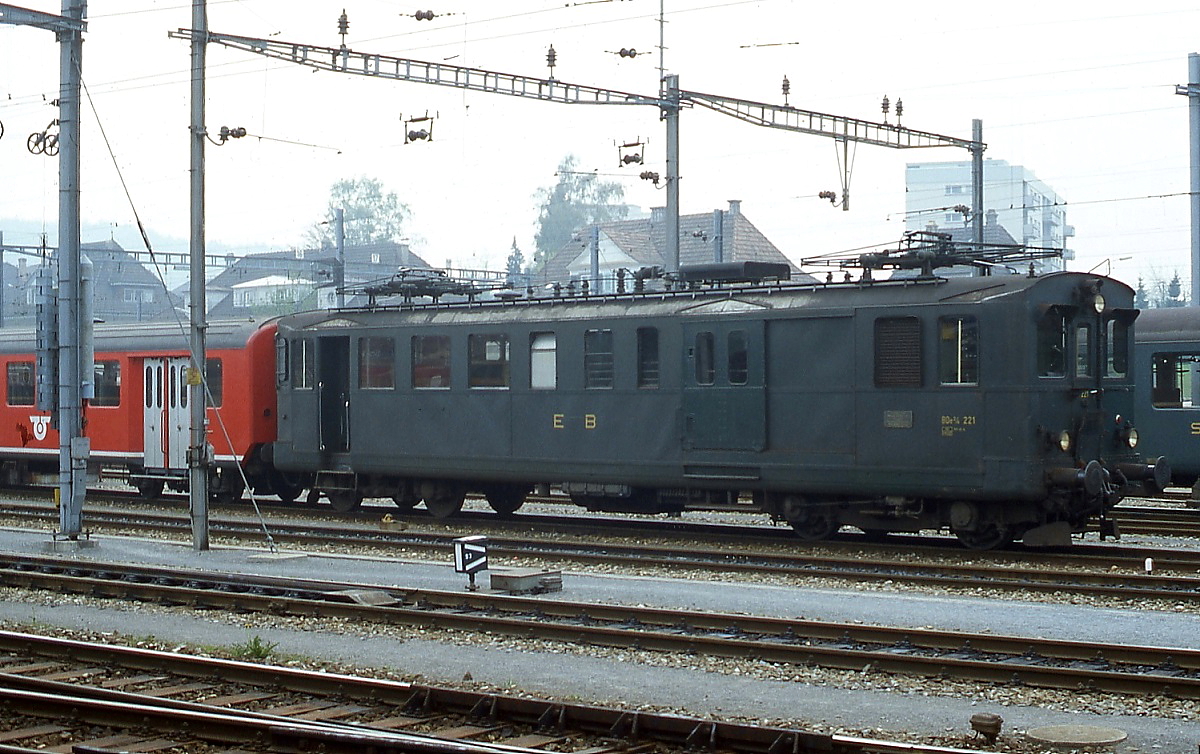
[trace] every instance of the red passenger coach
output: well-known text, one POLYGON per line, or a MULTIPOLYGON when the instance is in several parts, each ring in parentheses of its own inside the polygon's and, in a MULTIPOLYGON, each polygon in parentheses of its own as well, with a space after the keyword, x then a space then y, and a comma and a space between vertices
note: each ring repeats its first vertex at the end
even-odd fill
MULTIPOLYGON (((190 416, 187 370, 190 363, 189 334, 176 323, 97 325, 94 337, 95 365, 95 398, 85 402, 83 432, 91 441, 90 477, 97 478, 102 467, 127 471, 130 483, 149 498, 158 495, 165 486, 181 491, 187 489, 190 416)), ((251 320, 210 322, 206 337, 208 387, 210 395, 208 438, 215 463, 210 489, 215 497, 237 500, 244 490, 243 471, 254 488, 271 487, 273 475, 264 470, 260 460, 263 447, 276 438, 276 418, 274 380, 274 325, 251 320)), ((35 338, 33 330, 0 330, 0 378, 3 382, 3 401, 0 405, 0 471, 8 484, 56 483, 59 463, 59 437, 50 411, 37 410, 35 338)))

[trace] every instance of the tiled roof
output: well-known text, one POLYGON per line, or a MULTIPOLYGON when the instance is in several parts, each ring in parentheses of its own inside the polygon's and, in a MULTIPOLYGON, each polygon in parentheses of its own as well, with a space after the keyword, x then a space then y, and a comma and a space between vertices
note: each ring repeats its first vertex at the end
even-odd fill
MULTIPOLYGON (((646 266, 654 265, 669 266, 666 247, 666 226, 661 212, 657 210, 650 217, 599 224, 600 232, 631 258, 646 266)), ((740 210, 724 212, 724 229, 723 260, 727 262, 751 261, 785 263, 793 270, 793 278, 804 274, 776 246, 767 239, 740 210)), ((713 231, 713 213, 680 215, 679 223, 680 265, 701 264, 715 261, 711 238, 713 231)), ((549 260, 541 276, 547 282, 564 282, 570 279, 569 266, 580 254, 587 241, 572 240, 557 251, 549 260)), ((583 229, 576 235, 586 240, 589 229, 583 229)))

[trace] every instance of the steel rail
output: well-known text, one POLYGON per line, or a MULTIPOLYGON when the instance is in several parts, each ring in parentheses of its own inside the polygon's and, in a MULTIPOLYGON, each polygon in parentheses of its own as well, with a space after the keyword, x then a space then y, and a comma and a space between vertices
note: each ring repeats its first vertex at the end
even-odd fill
MULTIPOLYGON (((574 730, 632 741, 656 741, 670 744, 756 754, 803 754, 810 751, 870 754, 964 752, 960 750, 814 733, 786 728, 714 721, 699 718, 542 700, 534 698, 361 677, 157 651, 5 631, 0 631, 0 648, 63 661, 88 662, 141 670, 166 671, 179 675, 230 680, 256 686, 273 686, 313 693, 332 694, 356 700, 394 706, 417 715, 450 714, 537 727, 552 732, 574 730)), ((0 686, 49 693, 62 692, 54 682, 5 675, 0 686)), ((131 701, 121 693, 68 686, 74 694, 120 701, 131 701)), ((155 698, 151 706, 202 709, 206 706, 155 698)), ((524 752, 521 748, 508 745, 492 745, 489 752, 524 752)), ((249 713, 253 717, 274 721, 278 716, 249 713)), ((344 726, 321 722, 324 727, 336 729, 344 726)))
POLYGON ((371 585, 254 577, 71 562, 59 571, 0 569, 0 584, 177 605, 317 617, 330 617, 557 640, 571 643, 679 652, 856 670, 868 667, 882 671, 993 682, 1013 682, 1060 689, 1088 688, 1116 693, 1157 693, 1200 700, 1200 650, 1169 647, 1145 647, 914 629, 858 626, 788 619, 560 601, 545 599, 411 589, 384 589, 371 585), (356 591, 376 590, 396 601, 394 605, 354 604, 356 591), (265 594, 290 583, 297 594, 312 594, 324 585, 325 599, 265 594), (160 583, 171 577, 190 586, 160 583), (84 575, 101 571, 109 576, 84 575))
MULTIPOLYGON (((861 554, 841 556, 801 552, 777 552, 744 548, 734 551, 700 551, 694 546, 620 544, 574 539, 518 539, 489 535, 489 551, 496 556, 538 559, 542 561, 651 567, 673 570, 696 570, 839 579, 861 582, 901 581, 912 584, 942 587, 988 588, 999 591, 1088 594, 1124 599, 1158 599, 1189 603, 1200 602, 1200 578, 1179 575, 1200 568, 1200 553, 1177 549, 1141 550, 1136 556, 1119 559, 1107 554, 1088 555, 1075 550, 1049 559, 1059 570, 1048 570, 1046 566, 1020 566, 988 561, 981 564, 925 563, 895 558, 864 560, 861 554), (1144 573, 1144 554, 1148 553, 1158 574, 1144 573)), ((450 550, 455 533, 373 530, 330 524, 271 524, 273 541, 308 546, 319 542, 394 547, 442 555, 450 550)), ((167 529, 185 530, 188 522, 177 516, 139 512, 127 513, 93 511, 92 521, 121 529, 152 531, 167 529)), ((257 522, 211 517, 209 526, 214 534, 259 540, 262 529, 257 522)))

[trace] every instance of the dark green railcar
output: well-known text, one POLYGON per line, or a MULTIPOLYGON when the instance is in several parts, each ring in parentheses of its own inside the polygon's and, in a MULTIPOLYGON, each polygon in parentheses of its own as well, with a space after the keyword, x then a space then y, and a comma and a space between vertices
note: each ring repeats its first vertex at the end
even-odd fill
POLYGON ((1037 278, 1017 275, 813 285, 778 283, 664 292, 404 306, 295 314, 277 320, 278 432, 272 459, 281 471, 302 476, 338 508, 353 508, 365 497, 391 497, 403 508, 423 502, 434 516, 453 515, 468 492, 482 492, 498 512, 511 513, 538 485, 556 485, 589 510, 665 512, 704 502, 745 500, 815 540, 850 524, 872 534, 947 527, 970 547, 991 548, 1019 538, 1031 543, 1062 543, 1118 502, 1128 482, 1166 483, 1166 462, 1145 462, 1134 451, 1132 371, 1133 290, 1119 282, 1092 274, 1056 273, 1037 278))

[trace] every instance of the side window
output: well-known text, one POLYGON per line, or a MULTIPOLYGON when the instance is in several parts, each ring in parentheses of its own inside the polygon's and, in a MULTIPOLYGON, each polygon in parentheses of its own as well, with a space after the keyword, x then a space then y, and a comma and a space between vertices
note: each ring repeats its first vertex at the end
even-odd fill
POLYGON ((658 328, 644 327, 637 330, 637 387, 642 388, 652 389, 660 387, 660 370, 659 339, 658 328))
POLYGON ((292 388, 297 389, 312 389, 315 384, 315 360, 314 341, 310 338, 298 338, 291 341, 291 370, 292 388))
POLYGON ((145 394, 145 408, 154 408, 154 369, 152 365, 145 366, 145 378, 144 382, 145 394))
POLYGON ((451 366, 450 337, 443 335, 413 336, 411 343, 412 349, 412 383, 414 388, 429 388, 446 389, 450 388, 451 366))
POLYGON ((1192 389, 1197 377, 1200 354, 1176 353, 1153 353, 1152 358, 1151 398, 1154 408, 1175 408, 1192 407, 1195 403, 1192 389))
POLYGON ((95 362, 94 369, 95 396, 90 405, 95 406, 120 406, 120 395, 121 381, 120 362, 113 360, 109 360, 95 362))
POLYGON ((509 341, 506 334, 471 334, 468 339, 469 353, 468 386, 472 388, 509 388, 510 372, 509 366, 510 360, 509 341))
POLYGON ((206 361, 206 379, 212 407, 219 408, 223 406, 223 360, 220 358, 208 358, 206 361))
POLYGON ((890 388, 922 386, 922 360, 920 320, 916 317, 876 318, 874 325, 874 386, 890 388))
POLYGON ((552 390, 557 388, 557 368, 556 337, 555 333, 533 333, 531 337, 530 352, 530 388, 537 390, 552 390))
POLYGON ((745 331, 730 331, 727 338, 728 351, 727 362, 727 372, 729 383, 733 385, 746 385, 748 380, 748 346, 745 331))
POLYGON ((1092 330, 1091 325, 1081 325, 1076 328, 1075 371, 1075 376, 1086 377, 1093 376, 1092 367, 1093 340, 1091 336, 1092 330))
POLYGON ((10 362, 7 367, 7 404, 13 406, 34 406, 34 395, 35 391, 33 378, 34 362, 10 362))
POLYGON ((694 350, 694 358, 695 380, 698 385, 713 385, 715 380, 715 338, 713 332, 700 332, 696 334, 694 350))
POLYGON ((612 331, 608 329, 586 330, 584 340, 584 364, 585 388, 594 389, 612 389, 614 382, 614 360, 612 331))
POLYGON ((1130 343, 1128 321, 1115 318, 1109 320, 1106 325, 1107 335, 1106 377, 1113 378, 1126 377, 1129 367, 1129 351, 1130 343))
POLYGON ((287 383, 289 378, 289 342, 284 338, 277 336, 275 344, 275 357, 276 385, 283 385, 287 383))
POLYGON ((979 385, 978 367, 978 326, 976 317, 972 316, 939 318, 939 338, 938 342, 939 382, 945 385, 979 385))
POLYGON ((1066 335, 1066 322, 1062 312, 1052 309, 1046 313, 1038 323, 1037 332, 1037 373, 1039 377, 1063 377, 1066 373, 1066 356, 1067 352, 1066 335))
POLYGON ((359 340, 358 365, 359 387, 365 389, 390 389, 395 387, 395 366, 394 339, 387 337, 364 337, 359 340))

